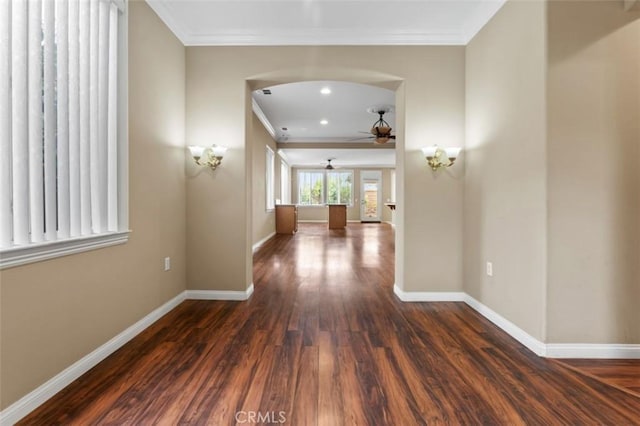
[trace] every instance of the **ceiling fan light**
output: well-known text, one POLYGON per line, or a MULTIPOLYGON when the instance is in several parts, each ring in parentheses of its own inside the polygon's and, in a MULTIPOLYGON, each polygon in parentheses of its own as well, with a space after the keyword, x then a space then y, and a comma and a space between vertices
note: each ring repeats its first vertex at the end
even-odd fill
POLYGON ((390 138, 385 136, 380 136, 376 138, 375 141, 376 144, 383 144, 389 141, 390 138))
POLYGON ((333 170, 334 168, 331 163, 332 159, 328 159, 327 161, 327 165, 326 165, 325 169, 329 170, 333 170))
POLYGON ((371 133, 376 136, 384 136, 386 137, 390 136, 391 131, 391 127, 381 126, 380 127, 376 126, 371 129, 371 133))

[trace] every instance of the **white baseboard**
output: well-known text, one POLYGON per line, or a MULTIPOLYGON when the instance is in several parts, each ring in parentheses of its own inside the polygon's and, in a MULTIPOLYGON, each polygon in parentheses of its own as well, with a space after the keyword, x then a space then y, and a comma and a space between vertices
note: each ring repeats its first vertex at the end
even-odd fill
POLYGON ((8 407, 0 413, 0 426, 13 425, 96 365, 132 339, 186 299, 184 291, 123 331, 46 382, 8 407))
POLYGON ((218 300, 241 301, 248 300, 254 291, 254 286, 253 283, 244 291, 229 291, 207 290, 186 290, 186 299, 197 300, 218 300))
POLYGON ((394 285, 394 293, 402 302, 463 302, 466 294, 462 292, 406 292, 402 290, 396 285, 394 285))
POLYGON ((465 293, 464 302, 483 316, 508 334, 533 352, 540 356, 546 356, 546 348, 544 343, 538 340, 519 327, 476 299, 465 293))
POLYGON ((266 242, 274 236, 276 235, 275 231, 274 231, 264 238, 252 245, 252 252, 254 253, 266 242))
POLYGON ((546 357, 553 358, 581 358, 604 359, 640 359, 640 344, 546 344, 546 357))
MULTIPOLYGON (((253 283, 244 291, 186 290, 152 312, 107 342, 11 405, 0 413, 0 426, 11 425, 17 422, 132 339, 186 299, 215 300, 247 300, 255 289, 253 283)), ((551 358, 598 358, 621 359, 640 359, 640 344, 544 344, 485 305, 463 292, 405 292, 394 284, 394 292, 402 302, 436 302, 441 301, 464 302, 511 336, 538 355, 551 358)))
POLYGON ((152 312, 113 338, 67 368, 43 384, 8 407, 0 413, 0 426, 8 426, 16 423, 71 383, 117 350, 174 308, 187 299, 218 300, 247 300, 254 291, 253 282, 246 291, 221 291, 199 290, 186 290, 152 312))
POLYGON ((394 292, 402 302, 441 302, 445 301, 456 302, 464 302, 498 327, 536 354, 543 357, 552 358, 575 358, 594 359, 598 358, 619 359, 640 359, 640 344, 575 344, 571 343, 553 344, 545 344, 490 308, 464 292, 405 292, 394 284, 394 292))

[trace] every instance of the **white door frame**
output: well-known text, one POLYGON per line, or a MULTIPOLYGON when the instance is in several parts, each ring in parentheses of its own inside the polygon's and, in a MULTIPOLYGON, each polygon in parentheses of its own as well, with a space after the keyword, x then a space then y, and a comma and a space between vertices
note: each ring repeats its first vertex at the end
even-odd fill
POLYGON ((382 170, 365 170, 360 172, 360 218, 362 222, 381 222, 382 214, 381 210, 382 204, 382 170), (371 181, 373 180, 377 181, 378 185, 377 204, 377 217, 373 218, 367 218, 364 213, 365 199, 364 189, 365 181, 371 181))

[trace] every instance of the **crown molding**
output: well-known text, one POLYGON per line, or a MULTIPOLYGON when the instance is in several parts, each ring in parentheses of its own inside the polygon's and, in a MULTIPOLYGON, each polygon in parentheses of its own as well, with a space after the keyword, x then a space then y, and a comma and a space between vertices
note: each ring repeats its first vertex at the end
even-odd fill
POLYGON ((392 45, 465 45, 468 41, 468 35, 463 32, 393 32, 347 29, 316 29, 292 30, 284 28, 278 31, 260 32, 239 31, 234 33, 226 32, 202 34, 196 34, 184 33, 183 43, 187 46, 270 46, 347 45, 369 46, 392 45))
POLYGON ((252 97, 252 110, 263 125, 274 141, 277 141, 277 136, 274 128, 256 101, 252 97))
POLYGON ((182 44, 186 46, 185 40, 187 39, 187 31, 179 25, 167 7, 166 1, 162 0, 146 0, 146 2, 154 11, 179 40, 182 44))

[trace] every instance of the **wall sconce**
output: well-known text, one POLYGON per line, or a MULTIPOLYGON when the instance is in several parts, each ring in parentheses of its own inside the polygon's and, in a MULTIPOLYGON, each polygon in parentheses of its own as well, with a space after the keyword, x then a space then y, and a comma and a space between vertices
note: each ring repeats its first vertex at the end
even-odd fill
POLYGON ((434 144, 433 146, 421 148, 427 160, 427 164, 435 171, 443 167, 449 167, 453 165, 461 150, 459 147, 454 147, 443 149, 434 144))
POLYGON ((222 146, 212 145, 211 147, 195 146, 189 146, 189 149, 194 159, 196 164, 202 166, 208 166, 214 171, 221 163, 223 156, 227 149, 226 147, 222 146))

